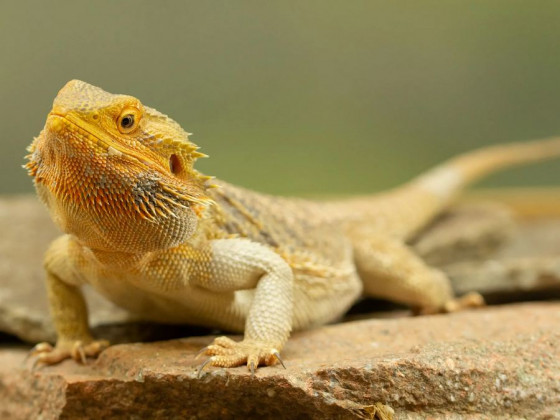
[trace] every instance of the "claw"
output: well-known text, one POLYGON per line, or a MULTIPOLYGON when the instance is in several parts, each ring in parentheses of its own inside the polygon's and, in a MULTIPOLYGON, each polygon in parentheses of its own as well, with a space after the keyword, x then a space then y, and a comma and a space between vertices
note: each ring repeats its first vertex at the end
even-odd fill
POLYGON ((83 343, 80 341, 78 341, 74 343, 72 351, 72 356, 76 361, 77 357, 75 356, 79 356, 80 361, 82 364, 86 364, 86 355, 83 347, 83 343))
POLYGON ((48 343, 46 343, 42 342, 44 343, 39 343, 32 347, 26 355, 22 362, 22 364, 26 364, 30 357, 34 356, 35 355, 44 351, 52 351, 53 347, 48 343))
POLYGON ((280 356, 279 352, 277 350, 273 350, 271 353, 273 354, 283 367, 285 369, 287 369, 281 357, 280 356))
POLYGON ((206 346, 199 350, 194 357, 195 361, 196 360, 203 354, 208 350, 209 346, 206 346))
POLYGON ((255 374, 255 364, 252 360, 249 365, 252 376, 256 375, 255 374))
POLYGON ((32 355, 32 353, 33 352, 29 351, 24 358, 21 363, 22 366, 27 364, 27 363, 29 359, 32 355))
POLYGON ((40 357, 37 357, 33 362, 31 368, 31 372, 35 372, 35 371, 40 363, 41 361, 40 357))
POLYGON ((49 352, 53 350, 53 346, 51 344, 44 342, 37 344, 29 350, 22 362, 22 365, 25 365, 32 356, 38 356, 34 360, 31 366, 31 370, 33 373, 42 360, 40 356, 42 354, 45 352, 49 352))
POLYGON ((201 374, 202 372, 206 365, 207 365, 212 362, 213 362, 214 358, 215 357, 210 357, 204 361, 199 367, 197 373, 197 378, 199 378, 200 380, 201 374))

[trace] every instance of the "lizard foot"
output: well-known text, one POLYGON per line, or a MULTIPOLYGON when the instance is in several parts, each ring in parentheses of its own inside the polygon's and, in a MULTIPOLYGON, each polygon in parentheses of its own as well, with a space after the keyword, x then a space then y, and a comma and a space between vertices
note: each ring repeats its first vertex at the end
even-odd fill
POLYGON ((459 297, 448 300, 443 306, 439 308, 435 307, 426 307, 418 309, 415 313, 417 315, 427 315, 441 313, 448 313, 457 312, 465 309, 472 308, 480 307, 485 305, 484 298, 479 293, 475 292, 471 292, 459 297))
POLYGON ((226 337, 222 336, 215 339, 213 343, 201 350, 199 354, 204 354, 210 356, 198 369, 199 376, 206 365, 221 367, 234 367, 246 364, 249 370, 254 374, 256 369, 259 365, 264 365, 268 366, 280 362, 285 369, 284 364, 279 355, 279 351, 265 342, 251 339, 245 339, 241 342, 237 342, 226 337))
POLYGON ((46 342, 39 343, 30 351, 29 356, 38 356, 32 366, 34 367, 38 364, 54 365, 66 359, 71 358, 85 365, 87 357, 97 357, 103 350, 109 346, 109 342, 105 340, 95 340, 85 343, 82 341, 58 341, 55 347, 46 342))
POLYGON ((476 292, 469 292, 462 296, 454 299, 452 299, 445 303, 443 310, 447 313, 456 312, 464 309, 480 307, 485 305, 485 302, 483 296, 476 292))

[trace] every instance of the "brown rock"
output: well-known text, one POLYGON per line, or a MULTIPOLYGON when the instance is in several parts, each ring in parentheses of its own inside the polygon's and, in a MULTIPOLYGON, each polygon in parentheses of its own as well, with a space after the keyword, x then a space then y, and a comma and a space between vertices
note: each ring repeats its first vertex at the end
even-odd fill
POLYGON ((455 206, 449 211, 442 214, 421 232, 419 236, 412 242, 413 249, 430 265, 441 266, 460 261, 466 261, 486 259, 509 242, 515 235, 517 226, 512 211, 507 207, 498 203, 487 202, 483 203, 460 204, 455 206))
POLYGON ((438 316, 361 321, 325 327, 293 335, 283 353, 288 370, 277 366, 260 368, 254 377, 244 367, 231 369, 209 368, 198 378, 194 356, 199 349, 210 342, 210 336, 146 344, 129 344, 112 346, 97 359, 82 367, 71 361, 32 372, 23 363, 25 349, 7 349, 0 351, 0 415, 4 418, 210 418, 268 418, 281 419, 372 418, 374 412, 389 416, 392 409, 398 419, 482 419, 529 418, 552 419, 560 417, 560 303, 525 303, 438 316))
POLYGON ((442 215, 429 226, 413 241, 412 246, 424 260, 446 272, 451 279, 455 292, 460 295, 474 290, 480 292, 490 301, 527 300, 527 299, 560 297, 560 219, 551 217, 538 219, 516 221, 511 211, 503 205, 495 203, 474 203, 457 205, 449 212, 442 215))
POLYGON ((42 270, 41 256, 44 252, 48 243, 55 237, 57 233, 46 211, 39 203, 35 197, 29 196, 6 198, 0 200, 0 230, 2 234, 0 241, 0 330, 33 341, 37 341, 53 337, 54 331, 49 319, 42 270))
POLYGON ((445 264, 442 268, 451 278, 455 290, 459 295, 475 289, 486 296, 489 301, 498 301, 510 298, 524 299, 560 297, 560 219, 545 219, 517 224, 517 234, 511 236, 507 243, 485 259, 475 259, 452 262, 445 264))
MULTIPOLYGON (((516 293, 517 300, 525 298, 528 292, 541 291, 547 296, 557 289, 560 279, 556 259, 560 249, 560 219, 540 220, 515 226, 510 212, 500 204, 477 204, 459 205, 442 216, 424 231, 414 243, 414 247, 424 258, 440 265, 448 272, 458 293, 477 289, 490 296, 516 293)), ((48 311, 43 279, 42 256, 51 240, 59 234, 50 219, 46 210, 33 195, 0 199, 0 230, 3 234, 0 238, 0 331, 15 335, 27 342, 54 341, 55 335, 48 311)), ((86 297, 90 311, 90 323, 96 335, 118 342, 142 341, 198 335, 209 332, 199 328, 156 325, 144 322, 115 306, 89 288, 85 288, 86 297)), ((367 307, 368 313, 375 308, 367 307)))
MULTIPOLYGON (((276 367, 261 368, 253 378, 245 368, 208 370, 198 379, 193 355, 212 338, 202 337, 147 344, 116 345, 104 352, 99 359, 83 367, 71 361, 32 372, 23 360, 28 348, 4 347, 0 350, 0 418, 227 418, 392 418, 424 419, 429 418, 560 418, 560 304, 551 302, 488 308, 456 314, 416 318, 395 318, 399 313, 391 313, 384 319, 351 322, 296 334, 283 352, 289 370, 276 367)), ((415 244, 417 250, 450 273, 457 291, 477 289, 489 294, 518 291, 524 299, 528 291, 543 290, 548 296, 559 284, 560 219, 519 224, 515 236, 510 214, 499 207, 466 207, 443 216, 420 236, 415 244)), ((47 214, 34 197, 19 197, 0 201, 0 330, 32 342, 54 338, 46 304, 41 257, 51 239, 58 235, 47 214)), ((88 290, 91 322, 99 336, 118 342, 191 335, 202 332, 188 329, 165 330, 160 326, 142 323, 88 290)))
POLYGON ((554 257, 532 257, 500 259, 496 259, 480 262, 469 262, 459 263, 447 266, 444 269, 451 279, 455 290, 460 295, 472 290, 476 290, 491 299, 497 299, 511 297, 526 298, 545 298, 560 297, 560 256, 554 257))

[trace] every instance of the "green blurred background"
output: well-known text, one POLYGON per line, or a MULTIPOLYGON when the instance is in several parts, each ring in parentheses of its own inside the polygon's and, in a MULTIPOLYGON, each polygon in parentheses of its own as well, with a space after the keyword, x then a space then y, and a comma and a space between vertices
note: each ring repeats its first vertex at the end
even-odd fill
MULTIPOLYGON (((280 194, 345 194, 372 191, 395 185, 453 154, 486 144, 560 134, 560 2, 556 1, 333 1, 39 1, 3 2, 0 17, 0 108, 1 114, 0 193, 32 192, 32 184, 21 167, 26 147, 42 127, 55 94, 70 78, 82 79, 114 93, 129 93, 177 120, 188 131, 195 132, 193 139, 210 157, 197 165, 202 171, 251 188, 280 194)), ((485 185, 560 185, 560 161, 494 175, 485 185)))

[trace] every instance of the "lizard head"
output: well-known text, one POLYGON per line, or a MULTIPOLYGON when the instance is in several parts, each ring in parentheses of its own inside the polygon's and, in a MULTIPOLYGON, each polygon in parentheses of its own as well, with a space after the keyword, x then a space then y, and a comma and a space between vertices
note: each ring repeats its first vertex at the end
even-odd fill
POLYGON ((40 197, 46 204, 54 220, 62 230, 75 236, 85 244, 95 249, 128 252, 145 252, 173 247, 185 241, 195 232, 198 221, 211 201, 206 194, 208 177, 202 175, 193 168, 194 161, 203 155, 197 151, 198 147, 188 140, 188 134, 172 119, 146 106, 132 96, 111 94, 84 82, 75 80, 67 83, 58 93, 44 128, 29 148, 28 162, 25 166, 33 178, 40 197))

